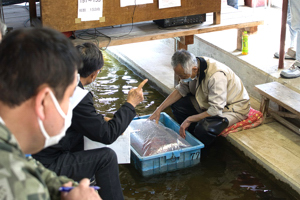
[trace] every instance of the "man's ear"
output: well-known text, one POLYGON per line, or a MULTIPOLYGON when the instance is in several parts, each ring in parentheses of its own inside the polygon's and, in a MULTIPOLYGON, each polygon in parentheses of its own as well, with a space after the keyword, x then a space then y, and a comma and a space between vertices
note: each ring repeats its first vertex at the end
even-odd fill
POLYGON ((90 83, 94 81, 95 80, 97 76, 97 72, 93 71, 95 72, 93 72, 89 75, 91 82, 90 83))
POLYGON ((195 66, 192 68, 192 72, 196 74, 197 74, 198 70, 198 68, 199 67, 195 66))
POLYGON ((92 79, 94 80, 97 76, 98 75, 98 71, 94 71, 91 75, 92 75, 92 79))
POLYGON ((92 81, 94 80, 95 76, 94 72, 90 74, 90 77, 92 81))
POLYGON ((38 117, 42 120, 46 119, 45 118, 45 106, 46 98, 49 94, 50 88, 48 87, 44 87, 43 89, 39 90, 39 91, 36 96, 35 100, 34 104, 35 102, 35 111, 38 117))

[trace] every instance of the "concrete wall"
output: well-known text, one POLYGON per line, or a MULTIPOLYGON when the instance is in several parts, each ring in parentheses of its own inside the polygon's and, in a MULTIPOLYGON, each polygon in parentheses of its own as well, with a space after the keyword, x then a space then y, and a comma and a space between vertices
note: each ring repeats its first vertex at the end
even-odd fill
MULTIPOLYGON (((195 35, 194 44, 188 46, 188 50, 197 56, 205 56, 210 57, 229 66, 241 79, 250 96, 260 101, 260 95, 254 90, 254 86, 258 84, 262 84, 268 82, 275 81, 276 78, 273 77, 267 73, 261 70, 245 61, 230 53, 196 36, 195 35)), ((171 47, 174 47, 174 39, 164 39, 166 40, 161 40, 161 42, 171 47)))
POLYGON ((246 62, 245 61, 230 53, 198 37, 195 37, 194 44, 188 46, 188 50, 194 54, 198 56, 205 56, 213 58, 220 62, 221 62, 228 66, 240 77, 243 82, 245 87, 250 95, 256 99, 260 99, 260 95, 254 90, 254 86, 258 84, 262 84, 268 82, 274 81, 274 78, 267 73, 246 62))

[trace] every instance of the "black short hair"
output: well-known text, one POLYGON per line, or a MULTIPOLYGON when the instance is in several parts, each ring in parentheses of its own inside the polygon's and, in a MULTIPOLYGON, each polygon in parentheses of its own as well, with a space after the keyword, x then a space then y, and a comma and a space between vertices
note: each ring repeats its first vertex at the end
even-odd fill
POLYGON ((85 78, 92 74, 94 72, 102 68, 104 64, 102 52, 100 50, 94 43, 83 43, 85 44, 77 45, 76 47, 80 54, 83 61, 83 68, 79 70, 79 72, 80 76, 85 78))
POLYGON ((52 88, 59 102, 62 99, 66 89, 74 80, 74 75, 75 71, 82 67, 82 61, 78 52, 70 40, 61 33, 55 30, 48 28, 24 28, 10 32, 12 33, 7 34, 0 45, 0 101, 11 107, 18 106, 23 102, 36 95, 40 86, 45 84, 52 88))

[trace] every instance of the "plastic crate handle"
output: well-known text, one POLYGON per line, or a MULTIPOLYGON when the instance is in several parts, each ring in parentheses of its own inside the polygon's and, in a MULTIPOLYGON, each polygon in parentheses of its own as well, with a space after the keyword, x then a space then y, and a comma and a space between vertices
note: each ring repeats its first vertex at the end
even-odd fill
POLYGON ((180 157, 180 152, 171 152, 167 154, 166 155, 166 160, 172 159, 170 160, 173 161, 173 162, 177 160, 175 159, 180 157))

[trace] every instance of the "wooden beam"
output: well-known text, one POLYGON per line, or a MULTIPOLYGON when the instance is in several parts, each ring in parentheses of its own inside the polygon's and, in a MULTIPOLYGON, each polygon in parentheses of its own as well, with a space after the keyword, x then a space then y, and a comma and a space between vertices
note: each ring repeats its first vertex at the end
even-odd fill
MULTIPOLYGON (((129 35, 122 37, 118 37, 130 32, 131 26, 126 26, 118 28, 107 29, 103 28, 103 29, 99 28, 98 30, 102 33, 110 36, 114 38, 111 41, 107 38, 103 37, 99 39, 99 47, 106 47, 110 41, 110 46, 120 45, 139 42, 155 40, 162 39, 199 34, 232 29, 237 29, 251 26, 256 26, 264 24, 264 21, 255 21, 253 22, 247 22, 235 24, 205 25, 196 25, 195 27, 185 30, 186 29, 172 30, 163 30, 157 29, 157 26, 150 22, 146 22, 142 24, 133 25, 133 29, 129 35), (146 35, 144 30, 148 30, 146 35)), ((78 39, 72 42, 80 44, 86 41, 82 40, 78 39)))
POLYGON ((272 117, 276 119, 276 120, 292 130, 299 135, 300 135, 300 131, 299 127, 296 126, 283 118, 272 112, 273 113, 270 113, 272 117))
POLYGON ((282 117, 293 118, 298 118, 298 116, 294 114, 286 112, 276 111, 272 111, 269 109, 270 114, 271 112, 276 114, 282 117))

